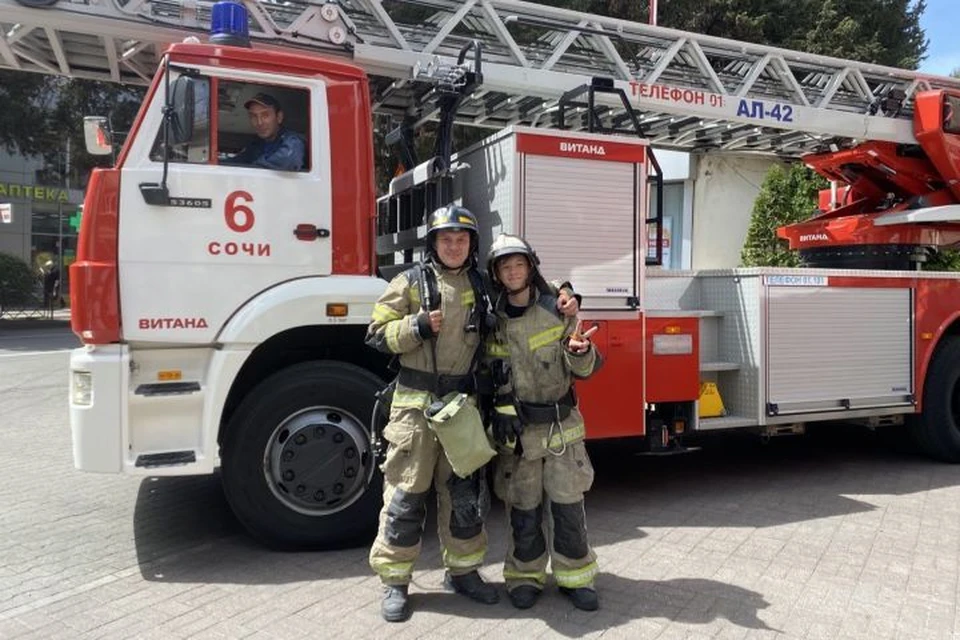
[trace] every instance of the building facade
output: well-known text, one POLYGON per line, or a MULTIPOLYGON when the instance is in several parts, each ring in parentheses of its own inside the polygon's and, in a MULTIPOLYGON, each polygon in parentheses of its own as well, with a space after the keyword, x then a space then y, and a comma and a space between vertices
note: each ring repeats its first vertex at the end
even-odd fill
MULTIPOLYGON (((62 185, 50 184, 43 162, 38 158, 0 152, 0 253, 10 254, 27 262, 38 275, 56 268, 64 275, 75 257, 80 205, 83 199, 83 191, 62 185)), ((68 283, 65 275, 61 280, 63 294, 68 291, 68 283)))

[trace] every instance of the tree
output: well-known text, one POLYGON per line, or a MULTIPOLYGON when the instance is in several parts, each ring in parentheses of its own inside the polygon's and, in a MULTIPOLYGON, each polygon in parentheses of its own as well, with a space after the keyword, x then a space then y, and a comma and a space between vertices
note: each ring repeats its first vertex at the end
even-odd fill
POLYGON ((49 97, 47 87, 50 78, 42 75, 0 69, 0 102, 5 106, 0 112, 0 147, 10 152, 18 151, 30 155, 38 154, 42 150, 46 129, 46 112, 49 107, 49 97))
POLYGON ((39 283, 27 263, 20 258, 6 253, 0 253, 0 313, 14 306, 27 304, 39 283))
POLYGON ((828 187, 827 181, 807 168, 801 162, 784 165, 774 165, 766 175, 759 194, 755 200, 750 223, 741 256, 742 266, 772 266, 793 267, 801 265, 796 252, 789 250, 785 241, 776 237, 776 228, 808 219, 817 207, 818 190, 828 187))
MULTIPOLYGON (((929 44, 919 23, 927 0, 670 0, 658 4, 658 25, 686 31, 897 67, 915 69, 924 57, 929 44)), ((648 21, 649 2, 633 0, 543 0, 539 3, 640 22, 648 21)))
POLYGON ((909 0, 825 0, 814 4, 820 4, 819 10, 812 16, 813 24, 802 41, 798 43, 800 49, 809 52, 909 69, 916 69, 924 57, 929 44, 920 25, 920 18, 925 8, 925 0, 918 0, 915 4, 909 0))
POLYGON ((109 163, 109 158, 91 156, 85 152, 82 123, 84 115, 108 115, 117 131, 124 132, 129 129, 143 96, 143 88, 96 81, 48 76, 12 71, 0 70, 0 99, 6 107, 0 114, 0 148, 30 156, 40 156, 44 161, 45 167, 41 181, 50 184, 62 184, 77 188, 84 187, 90 168, 109 163))
POLYGON ((122 141, 131 127, 144 96, 144 88, 80 79, 51 78, 51 85, 56 94, 55 104, 48 114, 48 131, 53 136, 49 143, 51 151, 43 154, 50 172, 50 182, 64 183, 68 180, 71 187, 84 187, 91 167, 110 165, 110 156, 94 156, 86 153, 83 130, 83 117, 89 115, 100 115, 109 117, 113 129, 117 133, 116 140, 122 141), (70 139, 69 152, 62 142, 66 137, 70 139))

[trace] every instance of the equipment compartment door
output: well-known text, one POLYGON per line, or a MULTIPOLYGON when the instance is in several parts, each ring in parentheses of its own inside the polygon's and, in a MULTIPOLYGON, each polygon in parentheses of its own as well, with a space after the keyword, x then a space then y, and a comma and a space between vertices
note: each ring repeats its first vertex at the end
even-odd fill
POLYGON ((771 416, 802 413, 838 412, 875 407, 883 407, 912 404, 913 390, 913 330, 911 290, 906 288, 851 288, 767 286, 767 414, 771 416))
POLYGON ((533 155, 525 155, 522 172, 521 203, 523 236, 535 247, 543 263, 547 278, 569 279, 585 299, 585 306, 590 306, 590 298, 624 298, 637 296, 639 218, 644 178, 639 176, 643 164, 533 155))

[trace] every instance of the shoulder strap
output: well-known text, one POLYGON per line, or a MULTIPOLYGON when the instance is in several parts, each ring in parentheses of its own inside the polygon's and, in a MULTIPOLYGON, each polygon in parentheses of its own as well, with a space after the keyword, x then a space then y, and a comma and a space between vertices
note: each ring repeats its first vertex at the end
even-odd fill
POLYGON ((487 287, 482 274, 474 265, 467 269, 467 274, 473 290, 475 302, 479 311, 484 314, 492 310, 492 306, 487 287))
POLYGON ((414 265, 404 272, 411 284, 415 283, 419 290, 421 310, 428 311, 439 308, 440 304, 436 273, 431 267, 423 262, 414 265))
POLYGON ((549 293, 541 292, 537 299, 536 304, 549 312, 557 318, 562 319, 562 317, 557 307, 558 297, 551 292, 549 293))

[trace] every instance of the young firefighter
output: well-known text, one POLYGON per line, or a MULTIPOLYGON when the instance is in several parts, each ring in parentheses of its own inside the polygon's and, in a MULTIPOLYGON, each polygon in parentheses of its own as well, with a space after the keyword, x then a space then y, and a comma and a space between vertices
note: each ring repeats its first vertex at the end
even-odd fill
MULTIPOLYGON (((386 588, 381 613, 387 621, 404 621, 412 614, 407 590, 420 549, 428 491, 434 485, 438 503, 438 527, 447 584, 457 592, 481 603, 494 604, 500 599, 494 586, 486 584, 477 571, 483 561, 487 545, 484 521, 489 505, 484 468, 461 477, 451 464, 449 448, 445 451, 424 412, 435 407, 437 400, 457 393, 470 395, 469 414, 477 394, 475 368, 481 355, 481 330, 488 317, 487 286, 477 266, 479 237, 475 216, 465 208, 452 205, 433 212, 427 222, 427 260, 393 279, 375 306, 365 342, 383 352, 399 355, 400 368, 384 436, 389 445, 384 465, 384 500, 378 535, 370 551, 369 562, 386 588)), ((579 304, 566 290, 557 302, 564 312, 575 316, 579 304)), ((486 450, 492 455, 477 413, 476 422, 486 450)))
POLYGON ((499 326, 487 342, 487 353, 496 393, 491 427, 499 450, 494 487, 498 496, 504 501, 511 535, 503 572, 511 604, 522 610, 534 606, 545 584, 548 555, 559 590, 580 610, 597 610, 598 600, 593 584, 598 571, 596 556, 588 544, 583 496, 593 482, 593 469, 584 446, 584 421, 576 405, 572 379, 586 379, 600 367, 601 359, 589 339, 596 328, 579 335, 579 323, 573 318, 561 318, 556 312, 554 302, 539 273, 537 255, 521 237, 502 235, 493 243, 487 264, 495 289, 499 289, 494 307, 499 326), (549 537, 544 537, 545 510, 549 537))

